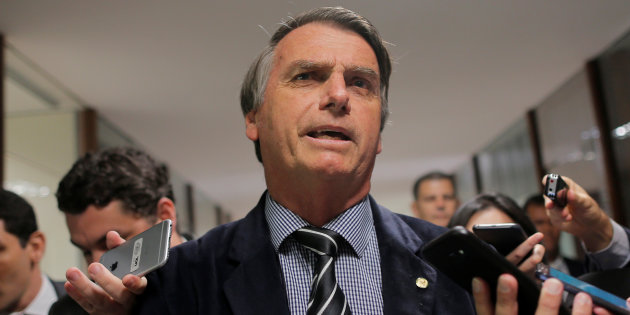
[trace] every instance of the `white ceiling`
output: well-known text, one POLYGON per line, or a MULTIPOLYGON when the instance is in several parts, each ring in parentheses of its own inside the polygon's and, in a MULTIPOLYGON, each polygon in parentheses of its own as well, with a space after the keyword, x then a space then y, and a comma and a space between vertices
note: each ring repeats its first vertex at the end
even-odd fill
POLYGON ((281 19, 315 6, 341 5, 361 13, 374 23, 390 46, 394 64, 390 91, 391 117, 383 133, 384 150, 378 158, 373 178, 373 194, 380 202, 396 211, 406 212, 411 199, 410 186, 418 175, 430 169, 453 170, 582 67, 585 61, 594 56, 630 28, 630 0, 434 1, 427 0, 249 1, 195 1, 141 0, 83 1, 77 0, 31 1, 0 0, 0 29, 9 43, 150 151, 238 217, 251 208, 264 188, 263 170, 255 158, 252 144, 246 139, 238 98, 240 83, 249 64, 263 46, 281 19))

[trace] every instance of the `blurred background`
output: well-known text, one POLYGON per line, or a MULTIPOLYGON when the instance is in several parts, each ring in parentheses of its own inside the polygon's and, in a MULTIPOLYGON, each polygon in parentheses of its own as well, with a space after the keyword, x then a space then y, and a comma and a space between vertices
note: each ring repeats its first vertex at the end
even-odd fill
POLYGON ((34 205, 40 225, 50 244, 42 267, 53 277, 62 278, 67 267, 81 264, 81 254, 70 245, 65 222, 54 197, 58 181, 82 153, 117 145, 139 146, 170 167, 181 229, 198 237, 214 226, 243 217, 255 204, 265 188, 262 168, 255 157, 252 143, 245 136, 238 96, 245 71, 282 20, 312 7, 341 5, 365 16, 378 28, 389 47, 394 64, 390 87, 391 115, 382 135, 384 151, 378 156, 372 179, 372 195, 383 205, 397 212, 410 214, 413 181, 424 172, 438 170, 455 173, 459 198, 463 202, 481 192, 500 191, 522 203, 527 196, 541 191, 540 178, 549 171, 569 176, 585 187, 616 220, 624 225, 630 212, 630 2, 624 0, 490 1, 367 0, 321 1, 168 1, 164 0, 110 1, 0 1, 0 40, 2 44, 0 99, 2 132, 0 173, 5 187, 22 195, 34 205))

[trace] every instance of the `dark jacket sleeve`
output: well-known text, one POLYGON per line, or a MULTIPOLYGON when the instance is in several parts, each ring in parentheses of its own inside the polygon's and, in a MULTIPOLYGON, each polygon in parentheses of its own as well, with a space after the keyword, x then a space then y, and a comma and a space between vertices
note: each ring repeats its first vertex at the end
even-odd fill
POLYGON ((51 307, 49 311, 49 315, 87 315, 88 313, 80 307, 80 305, 73 300, 70 296, 64 295, 55 302, 51 307))

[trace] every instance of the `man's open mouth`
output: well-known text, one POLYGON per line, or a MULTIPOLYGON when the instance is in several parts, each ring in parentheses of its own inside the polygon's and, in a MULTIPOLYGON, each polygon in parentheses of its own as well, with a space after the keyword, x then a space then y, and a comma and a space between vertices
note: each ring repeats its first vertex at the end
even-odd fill
POLYGON ((310 137, 318 139, 337 140, 342 140, 347 141, 351 140, 350 138, 341 132, 328 130, 323 130, 321 131, 317 131, 309 132, 307 135, 310 137))

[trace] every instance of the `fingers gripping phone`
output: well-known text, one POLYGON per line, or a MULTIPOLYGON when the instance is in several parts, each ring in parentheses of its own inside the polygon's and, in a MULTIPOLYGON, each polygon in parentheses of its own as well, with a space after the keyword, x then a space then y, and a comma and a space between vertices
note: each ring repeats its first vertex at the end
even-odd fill
POLYGON ((562 178, 562 177, 557 174, 548 174, 546 180, 544 193, 549 199, 553 201, 555 205, 561 208, 565 207, 567 203, 567 197, 568 187, 562 178))
MULTIPOLYGON (((456 226, 437 238, 423 245, 422 254, 426 260, 456 283, 472 293, 472 280, 475 276, 485 280, 491 288, 492 302, 496 303, 496 291, 499 275, 506 273, 512 274, 518 280, 518 300, 519 314, 534 314, 537 307, 540 290, 535 282, 502 256, 495 250, 463 227, 456 226)), ((569 314, 565 307, 561 307, 559 314, 569 314)))
POLYGON ((128 240, 123 244, 106 252, 101 256, 100 263, 104 265, 112 274, 121 279, 128 274, 133 274, 138 276, 142 276, 164 265, 168 258, 168 252, 170 245, 172 222, 167 219, 157 224, 143 232, 128 240))
POLYGON ((477 224, 473 226, 473 233, 482 240, 491 245, 502 255, 506 256, 527 239, 527 235, 519 224, 515 223, 503 223, 499 224, 477 224))
MULTIPOLYGON (((536 271, 536 275, 539 279, 544 280, 551 278, 555 278, 561 281, 564 285, 565 291, 575 294, 580 292, 584 292, 590 295, 594 303, 611 311, 616 314, 630 314, 630 310, 625 300, 619 297, 601 289, 557 270, 544 264, 541 263, 537 265, 536 271)), ((620 281, 625 281, 624 279, 620 279, 620 281)))

